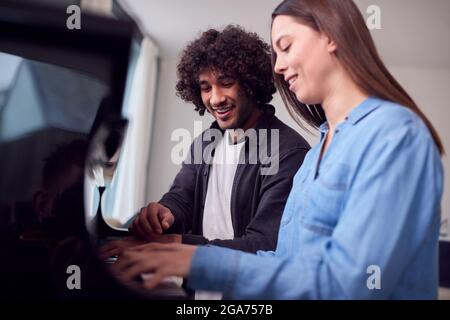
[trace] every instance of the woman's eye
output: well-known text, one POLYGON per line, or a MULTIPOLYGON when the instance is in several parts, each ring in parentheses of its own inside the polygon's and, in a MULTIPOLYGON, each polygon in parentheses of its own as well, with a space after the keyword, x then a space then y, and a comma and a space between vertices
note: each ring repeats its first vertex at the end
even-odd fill
POLYGON ((284 52, 288 52, 291 46, 291 44, 289 44, 289 45, 285 47, 285 48, 280 51, 284 52))
POLYGON ((210 87, 202 87, 199 89, 203 92, 207 92, 210 91, 210 87))

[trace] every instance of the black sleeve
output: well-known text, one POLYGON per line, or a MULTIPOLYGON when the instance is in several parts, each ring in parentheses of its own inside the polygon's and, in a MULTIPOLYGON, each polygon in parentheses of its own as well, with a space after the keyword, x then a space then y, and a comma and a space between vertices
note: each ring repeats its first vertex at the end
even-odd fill
POLYGON ((194 145, 197 143, 201 143, 201 139, 196 139, 191 145, 189 154, 183 163, 181 169, 176 176, 169 191, 165 194, 163 196, 159 202, 162 205, 170 209, 175 218, 174 224, 167 230, 163 233, 175 233, 182 234, 190 231, 192 227, 195 194, 196 176, 201 164, 194 163, 194 145))
POLYGON ((259 250, 269 251, 276 249, 279 227, 283 210, 292 186, 293 177, 300 167, 308 150, 308 148, 298 148, 289 150, 286 154, 280 156, 278 174, 263 176, 260 193, 260 200, 256 214, 247 227, 244 236, 230 240, 216 240, 208 241, 204 236, 185 234, 182 241, 187 244, 203 245, 208 244, 220 246, 253 253, 259 250))

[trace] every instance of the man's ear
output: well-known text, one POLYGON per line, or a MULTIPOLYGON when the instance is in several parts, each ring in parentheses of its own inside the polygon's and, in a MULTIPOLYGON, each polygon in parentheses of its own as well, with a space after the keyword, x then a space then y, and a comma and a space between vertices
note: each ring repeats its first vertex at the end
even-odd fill
POLYGON ((51 196, 49 192, 44 190, 39 190, 34 193, 32 203, 34 212, 36 213, 40 221, 50 215, 51 211, 52 200, 51 196))

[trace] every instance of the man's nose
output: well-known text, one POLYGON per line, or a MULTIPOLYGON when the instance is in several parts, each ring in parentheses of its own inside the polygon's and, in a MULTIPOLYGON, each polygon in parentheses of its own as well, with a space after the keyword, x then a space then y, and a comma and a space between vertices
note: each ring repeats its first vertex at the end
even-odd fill
POLYGON ((215 108, 222 104, 222 103, 226 101, 226 97, 225 96, 220 88, 213 88, 211 92, 211 94, 210 103, 213 108, 215 108))

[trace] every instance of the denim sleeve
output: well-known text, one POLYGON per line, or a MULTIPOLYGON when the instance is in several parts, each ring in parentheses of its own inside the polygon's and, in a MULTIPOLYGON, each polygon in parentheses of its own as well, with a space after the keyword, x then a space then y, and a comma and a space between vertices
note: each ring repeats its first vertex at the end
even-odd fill
POLYGON ((276 252, 274 251, 268 251, 258 250, 256 253, 256 255, 261 257, 266 256, 275 256, 276 254, 276 252))
POLYGON ((440 202, 443 186, 442 164, 435 145, 425 128, 417 130, 415 122, 396 130, 391 136, 387 133, 368 149, 363 159, 358 162, 358 167, 337 226, 320 249, 301 256, 294 252, 289 256, 281 257, 268 256, 262 257, 214 247, 199 248, 193 258, 188 285, 195 289, 223 291, 225 297, 233 299, 378 299, 389 298, 402 275, 414 259, 416 253, 428 244, 437 242, 440 217, 440 202), (368 269, 374 265, 380 270, 381 286, 379 290, 371 290, 368 286, 368 269))
MULTIPOLYGON (((280 222, 285 204, 292 186, 292 181, 294 176, 302 164, 308 150, 305 148, 295 148, 282 155, 280 155, 278 173, 273 175, 267 175, 262 178, 259 201, 257 209, 254 215, 249 223, 246 227, 245 232, 242 236, 226 240, 216 239, 209 241, 200 236, 190 236, 183 237, 183 242, 191 244, 204 244, 205 239, 208 244, 254 253, 259 250, 274 250, 276 247, 280 222)), ((240 209, 236 208, 237 212, 240 209)))

